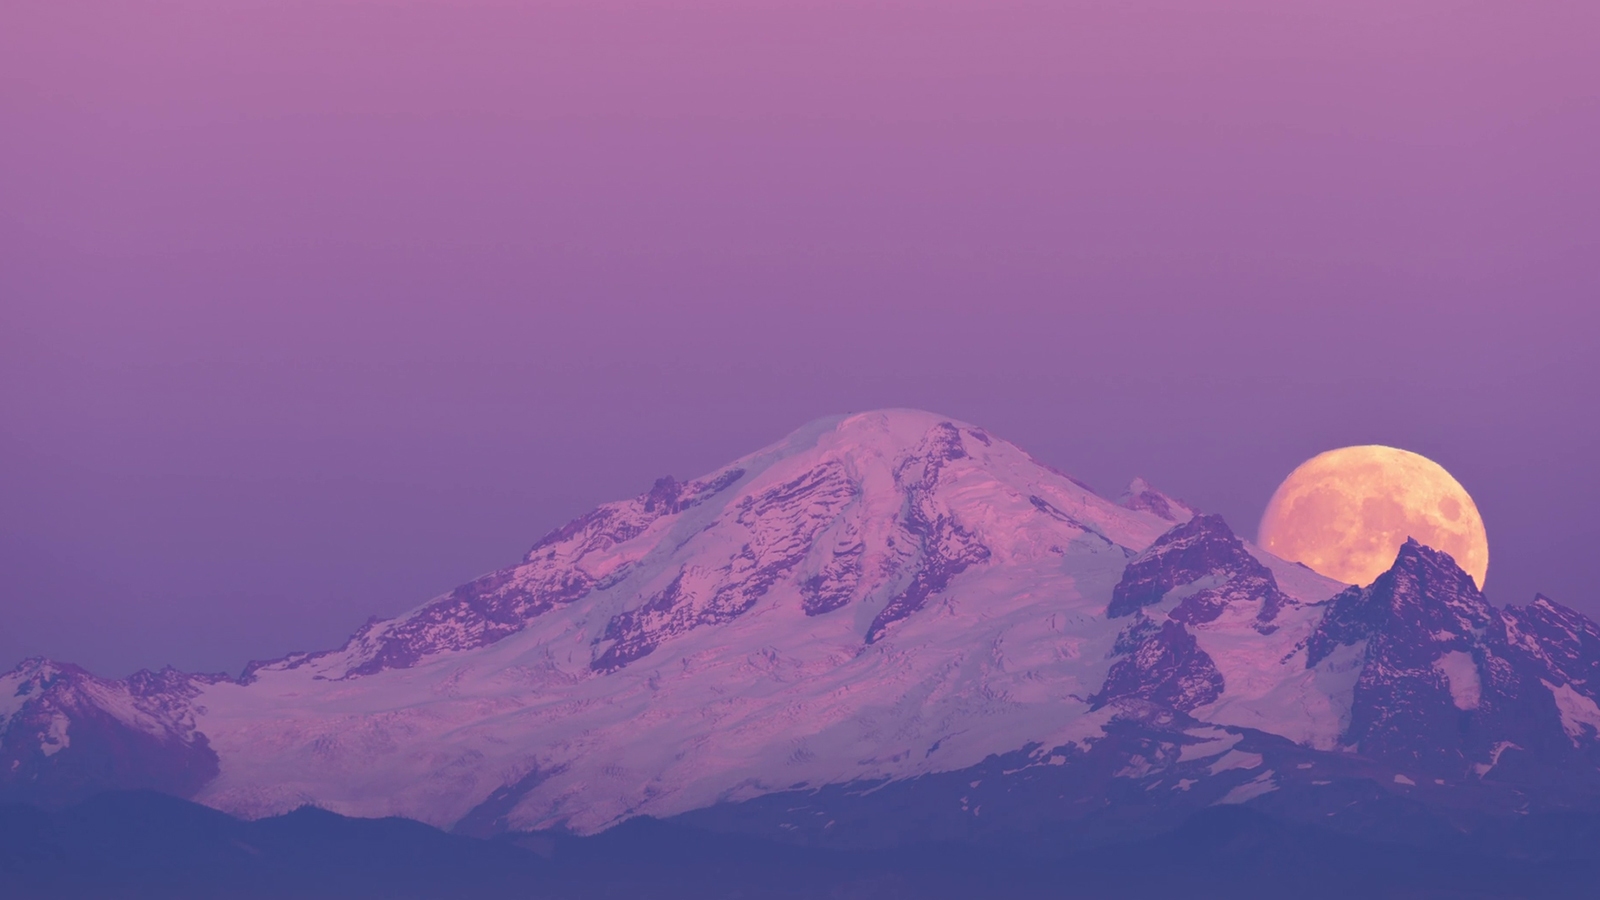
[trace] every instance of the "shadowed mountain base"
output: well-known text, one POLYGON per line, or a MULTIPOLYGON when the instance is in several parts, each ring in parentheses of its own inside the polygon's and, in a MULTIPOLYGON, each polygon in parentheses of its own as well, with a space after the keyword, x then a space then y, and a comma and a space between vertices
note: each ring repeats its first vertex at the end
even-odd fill
POLYGON ((0 895, 17 900, 254 898, 418 898, 538 898, 670 900, 697 898, 925 898, 1052 897, 1133 900, 1174 897, 1431 898, 1589 897, 1600 873, 1600 817, 1533 820, 1508 832, 1469 838, 1453 847, 1405 847, 1280 822, 1242 807, 1212 807, 1168 834, 1087 854, 1054 856, 933 843, 880 852, 839 851, 781 845, 756 838, 716 834, 665 821, 637 819, 598 836, 524 835, 482 840, 452 835, 403 819, 349 819, 311 808, 251 823, 157 793, 106 794, 62 812, 48 813, 26 806, 0 806, 0 895))

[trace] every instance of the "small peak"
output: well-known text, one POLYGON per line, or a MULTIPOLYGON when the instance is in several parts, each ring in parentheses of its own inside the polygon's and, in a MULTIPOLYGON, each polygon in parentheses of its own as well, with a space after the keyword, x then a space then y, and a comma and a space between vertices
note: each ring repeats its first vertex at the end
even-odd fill
MULTIPOLYGON (((815 420, 792 433, 784 443, 810 445, 820 438, 834 445, 873 447, 904 451, 912 449, 927 438, 932 431, 951 435, 979 430, 976 426, 950 417, 927 411, 901 408, 870 410, 815 420)), ((993 438, 984 431, 984 438, 993 438)))
POLYGON ((677 512, 680 497, 684 486, 673 476, 669 475, 657 479, 649 490, 644 496, 644 511, 654 511, 658 508, 667 513, 677 512))
POLYGON ((28 696, 40 692, 58 689, 71 689, 94 677, 85 670, 71 663, 64 663, 42 657, 32 657, 24 660, 5 676, 14 680, 16 696, 28 696))
POLYGON ((1532 601, 1525 608, 1511 610, 1513 614, 1520 612, 1534 619, 1547 622, 1559 622, 1570 627, 1581 627, 1590 622, 1587 617, 1577 611, 1551 599, 1541 593, 1537 593, 1532 601))
POLYGON ((1208 575, 1223 573, 1236 574, 1261 572, 1262 568, 1219 514, 1197 516, 1170 529, 1128 564, 1107 608, 1107 616, 1113 618, 1130 614, 1145 606, 1157 603, 1173 588, 1188 584, 1208 575))
POLYGON ((1244 552, 1243 544, 1220 514, 1200 514, 1173 526, 1140 554, 1139 558, 1170 556, 1178 551, 1191 552, 1198 547, 1211 547, 1231 554, 1244 552))
POLYGON ((774 451, 784 457, 820 453, 843 457, 884 457, 892 459, 918 458, 948 462, 991 451, 1014 452, 1014 448, 982 428, 953 418, 919 410, 885 409, 814 420, 771 447, 746 458, 755 461, 774 451))
POLYGON ((51 679, 60 674, 81 671, 77 667, 70 664, 60 663, 45 657, 36 656, 23 659, 9 674, 21 675, 25 678, 36 678, 51 679))
POLYGON ((848 430, 866 424, 876 427, 902 428, 912 432, 925 432, 931 428, 943 426, 970 429, 976 426, 933 411, 902 407, 873 409, 819 419, 807 427, 828 423, 840 430, 848 430))
POLYGON ((1391 570, 1402 567, 1409 568, 1419 565, 1438 565, 1433 558, 1434 551, 1414 538, 1408 536, 1404 543, 1397 550, 1395 560, 1391 565, 1391 570))
POLYGON ((1393 565, 1367 586, 1352 586, 1334 597, 1324 618, 1308 642, 1308 666, 1314 666, 1337 646, 1348 645, 1375 633, 1386 633, 1394 643, 1388 653, 1400 652, 1393 647, 1424 648, 1416 652, 1436 653, 1442 648, 1468 649, 1473 631, 1488 626, 1496 614, 1479 591, 1472 577, 1458 566, 1450 555, 1410 538, 1400 547, 1393 565))
POLYGON ((1479 627, 1488 621, 1492 611, 1470 575, 1460 568, 1449 554, 1409 538, 1401 547, 1393 565, 1368 587, 1348 589, 1341 597, 1348 597, 1355 606, 1371 606, 1373 615, 1403 623, 1405 628, 1462 633, 1461 627, 1479 627))
POLYGON ((1148 512, 1170 522, 1185 522, 1198 515, 1197 510, 1182 501, 1171 497, 1155 489, 1143 477, 1135 477, 1124 492, 1115 502, 1122 507, 1134 510, 1148 512))
POLYGON ((1471 576, 1462 569, 1450 554, 1433 548, 1420 542, 1413 537, 1409 537, 1399 549, 1394 564, 1390 567, 1389 574, 1401 570, 1413 572, 1427 570, 1455 581, 1463 581, 1473 592, 1477 593, 1476 585, 1471 576))
POLYGON ((1221 539, 1234 543, 1238 542, 1237 537, 1220 514, 1203 514, 1194 516, 1170 530, 1158 541, 1173 543, 1186 539, 1191 541, 1202 538, 1221 539))

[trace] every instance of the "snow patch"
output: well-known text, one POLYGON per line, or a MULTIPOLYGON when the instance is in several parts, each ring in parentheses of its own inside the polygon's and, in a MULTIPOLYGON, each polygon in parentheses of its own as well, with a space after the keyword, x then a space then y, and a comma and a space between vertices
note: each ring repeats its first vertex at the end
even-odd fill
POLYGON ((1506 741, 1496 742, 1491 751, 1489 763, 1476 763, 1473 768, 1475 773, 1481 778, 1497 765, 1503 753, 1508 749, 1521 749, 1519 745, 1506 741))
POLYGON ((1134 754, 1129 759, 1127 765, 1113 773, 1113 777, 1138 779, 1150 775, 1161 767, 1158 762, 1147 758, 1140 754, 1134 754))
POLYGON ((64 714, 57 712, 51 716, 48 729, 42 739, 40 749, 45 756, 52 756, 67 748, 70 744, 68 733, 71 720, 64 714))
POLYGON ((1290 606, 1275 621, 1278 630, 1264 636, 1256 631, 1251 616, 1236 622, 1230 614, 1193 629, 1200 648, 1210 656, 1224 678, 1225 690, 1215 703, 1194 709, 1193 716, 1206 722, 1268 731, 1317 749, 1333 750, 1348 725, 1354 688, 1365 660, 1365 642, 1338 649, 1314 668, 1306 669, 1303 645, 1316 626, 1322 613, 1320 607, 1290 606))
POLYGON ((1237 786, 1232 789, 1213 805, 1223 805, 1242 804, 1254 798, 1278 789, 1273 770, 1267 770, 1259 775, 1253 780, 1237 786))
MULTIPOLYGON (((1197 743, 1184 745, 1180 751, 1179 762, 1185 762, 1217 756, 1229 750, 1242 739, 1242 735, 1222 731, 1218 731, 1216 737, 1207 738, 1197 743)), ((1190 735, 1196 735, 1196 732, 1189 732, 1190 735)))
POLYGON ((1600 730, 1600 709, 1593 700, 1575 690, 1570 684, 1554 685, 1548 681, 1540 680, 1551 691, 1559 711, 1564 729, 1575 746, 1579 744, 1581 738, 1593 739, 1600 730))
POLYGON ((1481 698, 1481 682, 1476 664, 1471 653, 1457 650, 1446 653, 1435 662, 1434 666, 1446 679, 1454 705, 1460 710, 1470 710, 1478 708, 1481 698))
POLYGON ((1234 769, 1253 769, 1263 764, 1264 758, 1261 754, 1251 753, 1231 749, 1229 752, 1210 766, 1209 771, 1214 774, 1234 769))
POLYGON ((0 678, 0 732, 4 731, 6 725, 12 716, 21 710, 28 697, 17 692, 20 687, 20 679, 14 678, 0 678))

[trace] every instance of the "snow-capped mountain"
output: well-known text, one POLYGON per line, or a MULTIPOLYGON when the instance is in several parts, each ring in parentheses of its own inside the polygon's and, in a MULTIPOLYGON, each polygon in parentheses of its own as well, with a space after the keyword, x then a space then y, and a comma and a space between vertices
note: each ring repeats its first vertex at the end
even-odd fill
POLYGON ((603 506, 539 540, 519 564, 480 578, 395 619, 369 622, 340 649, 251 665, 239 679, 146 672, 117 682, 37 659, 0 678, 0 796, 67 799, 101 787, 152 786, 251 818, 313 804, 352 816, 400 815, 471 833, 552 828, 594 833, 634 815, 685 815, 724 825, 882 840, 904 808, 944 835, 1021 820, 1079 821, 1115 805, 1154 821, 1215 802, 1244 802, 1308 815, 1351 809, 1350 796, 1436 808, 1501 810, 1590 802, 1600 794, 1599 626, 1543 597, 1523 609, 1494 610, 1448 557, 1412 543, 1373 586, 1347 588, 1242 542, 1219 517, 1204 515, 1138 481, 1115 503, 979 428, 916 411, 882 411, 816 421, 776 444, 689 483, 664 477, 639 497, 603 506))

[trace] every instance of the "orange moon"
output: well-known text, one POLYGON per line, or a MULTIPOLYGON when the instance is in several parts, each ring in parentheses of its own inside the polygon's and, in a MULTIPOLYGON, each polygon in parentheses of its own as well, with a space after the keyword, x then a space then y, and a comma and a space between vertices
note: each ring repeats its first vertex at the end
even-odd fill
POLYGON ((1408 537, 1448 554, 1482 587, 1488 569, 1488 545, 1485 527, 1477 507, 1462 485, 1440 465, 1416 453, 1380 445, 1346 447, 1321 453, 1296 468, 1275 491, 1260 522, 1258 544, 1280 558, 1302 563, 1320 574, 1351 584, 1367 585, 1391 566, 1399 549, 1408 537))

